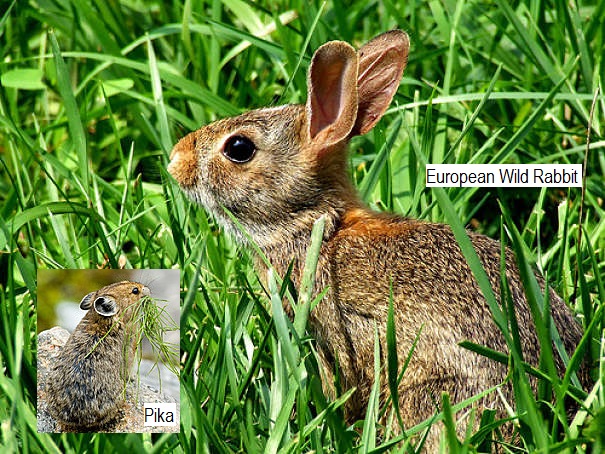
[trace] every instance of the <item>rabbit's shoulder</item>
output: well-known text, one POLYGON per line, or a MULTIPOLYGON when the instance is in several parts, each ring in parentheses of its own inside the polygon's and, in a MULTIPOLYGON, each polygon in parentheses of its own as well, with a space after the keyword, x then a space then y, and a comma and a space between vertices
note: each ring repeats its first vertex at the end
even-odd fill
MULTIPOLYGON (((416 294, 426 296, 435 293, 439 288, 441 295, 453 295, 457 293, 477 294, 479 291, 467 261, 450 227, 443 224, 422 221, 389 214, 375 213, 360 208, 345 214, 339 229, 330 242, 329 252, 333 277, 340 282, 363 283, 388 288, 392 286, 395 290, 409 295, 416 294)), ((469 232, 470 239, 493 285, 498 282, 500 267, 500 243, 488 237, 469 232)), ((514 270, 515 280, 517 274, 513 256, 507 252, 507 266, 514 270)))

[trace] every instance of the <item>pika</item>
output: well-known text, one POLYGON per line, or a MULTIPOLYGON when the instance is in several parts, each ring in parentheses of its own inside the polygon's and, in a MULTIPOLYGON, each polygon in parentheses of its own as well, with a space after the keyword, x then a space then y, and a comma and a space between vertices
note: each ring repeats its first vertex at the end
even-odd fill
POLYGON ((136 338, 135 334, 137 322, 133 319, 133 307, 144 297, 150 295, 150 289, 139 282, 122 281, 104 287, 85 296, 80 303, 80 308, 88 311, 69 338, 48 375, 48 405, 51 414, 69 430, 84 429, 88 431, 108 424, 119 418, 120 408, 124 401, 122 397, 134 356, 136 345, 136 338))

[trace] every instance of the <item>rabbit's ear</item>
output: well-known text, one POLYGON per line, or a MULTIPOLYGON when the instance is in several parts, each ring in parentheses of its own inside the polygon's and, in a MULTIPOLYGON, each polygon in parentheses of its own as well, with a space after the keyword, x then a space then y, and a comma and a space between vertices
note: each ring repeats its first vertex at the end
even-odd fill
POLYGON ((308 75, 307 123, 309 135, 312 143, 324 149, 341 141, 348 137, 355 123, 357 112, 357 74, 358 64, 357 53, 354 48, 345 42, 337 41, 332 41, 321 46, 313 56, 308 75))
POLYGON ((361 135, 370 131, 380 119, 390 104, 394 95, 398 88, 404 70, 407 64, 409 49, 409 39, 407 34, 400 30, 392 30, 376 37, 360 48, 358 52, 359 64, 357 84, 359 102, 355 126, 352 131, 352 135, 361 135))

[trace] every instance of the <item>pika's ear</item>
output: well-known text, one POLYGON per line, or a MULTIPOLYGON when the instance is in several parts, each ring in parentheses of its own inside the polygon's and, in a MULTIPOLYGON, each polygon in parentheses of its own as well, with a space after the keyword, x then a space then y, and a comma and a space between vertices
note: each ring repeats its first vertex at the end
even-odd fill
POLYGON ((308 75, 308 97, 306 106, 308 132, 312 143, 320 148, 320 153, 327 148, 347 138, 353 128, 357 114, 357 70, 358 66, 357 53, 354 48, 347 43, 340 41, 331 41, 319 47, 313 56, 308 75))
POLYGON ((88 294, 81 300, 80 305, 80 309, 85 310, 89 310, 92 306, 92 298, 95 293, 96 292, 92 292, 88 294))
POLYGON ((409 49, 409 39, 407 34, 400 30, 392 30, 376 37, 360 48, 358 52, 359 64, 357 83, 358 97, 359 101, 355 126, 352 131, 352 135, 361 135, 370 131, 380 119, 390 104, 398 88, 404 70, 407 64, 409 49))
POLYGON ((103 316, 108 317, 115 315, 117 312, 118 307, 117 303, 113 298, 109 297, 99 297, 94 300, 94 305, 95 311, 99 314, 103 316))

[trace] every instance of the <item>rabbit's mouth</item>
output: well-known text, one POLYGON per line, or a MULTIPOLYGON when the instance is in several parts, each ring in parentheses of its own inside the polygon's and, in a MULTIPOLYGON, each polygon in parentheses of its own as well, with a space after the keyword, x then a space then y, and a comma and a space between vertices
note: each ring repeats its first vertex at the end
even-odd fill
POLYGON ((177 158, 172 160, 169 164, 167 168, 168 172, 172 175, 179 185, 183 190, 193 190, 197 183, 197 175, 189 173, 183 169, 189 166, 184 166, 180 159, 177 158))

